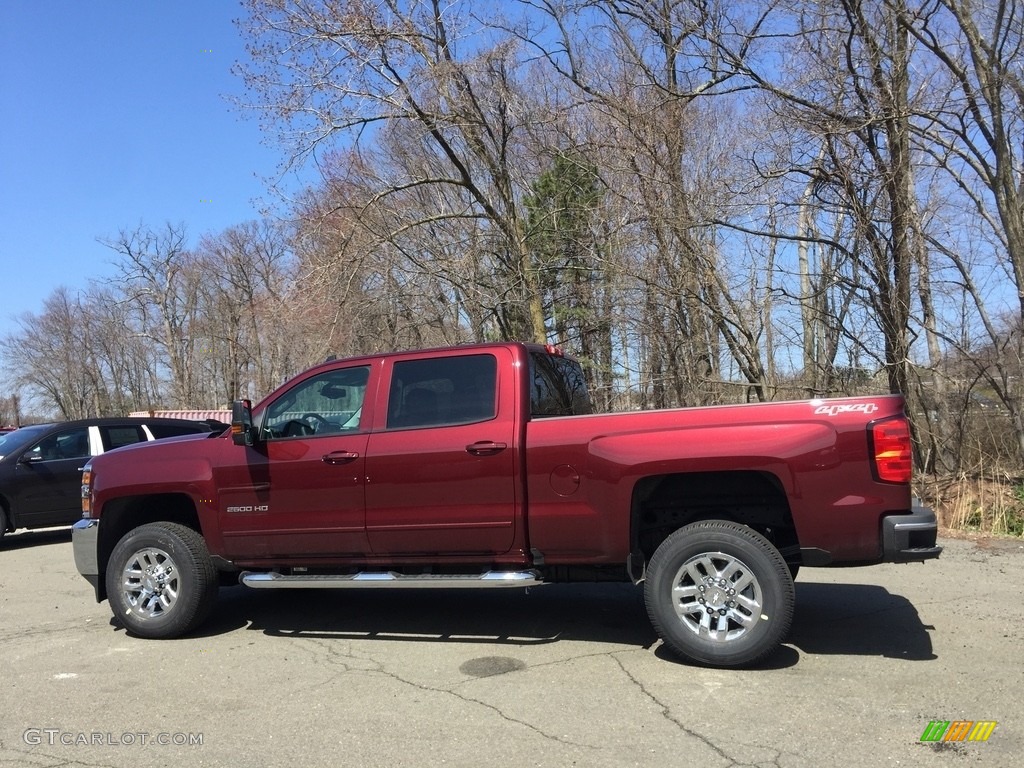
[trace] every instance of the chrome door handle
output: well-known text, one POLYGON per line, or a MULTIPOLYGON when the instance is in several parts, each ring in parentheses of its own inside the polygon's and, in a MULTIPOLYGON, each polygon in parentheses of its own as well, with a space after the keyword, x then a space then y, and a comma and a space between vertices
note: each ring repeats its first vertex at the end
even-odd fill
POLYGON ((324 463, 336 465, 345 464, 349 463, 359 458, 359 454, 354 452, 346 451, 338 451, 326 454, 321 458, 324 463))
POLYGON ((466 451, 474 455, 483 456, 493 455, 499 453, 507 448, 507 444, 502 442, 486 441, 480 441, 466 446, 466 451))

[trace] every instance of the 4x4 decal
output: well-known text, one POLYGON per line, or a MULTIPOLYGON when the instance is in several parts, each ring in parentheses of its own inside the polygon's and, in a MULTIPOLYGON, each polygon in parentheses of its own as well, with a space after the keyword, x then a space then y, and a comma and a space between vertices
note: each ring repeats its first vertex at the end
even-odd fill
POLYGON ((818 415, 825 415, 834 416, 844 413, 862 413, 869 415, 878 410, 878 406, 872 401, 867 403, 821 405, 813 412, 818 415))

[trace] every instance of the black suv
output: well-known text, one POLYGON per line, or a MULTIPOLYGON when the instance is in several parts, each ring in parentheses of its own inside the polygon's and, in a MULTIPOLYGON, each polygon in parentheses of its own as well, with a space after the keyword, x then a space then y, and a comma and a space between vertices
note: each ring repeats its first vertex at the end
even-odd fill
POLYGON ((90 457, 129 444, 165 438, 222 431, 227 425, 212 421, 195 421, 165 418, 98 418, 29 426, 0 434, 0 537, 21 528, 37 528, 72 524, 81 517, 81 482, 83 466, 90 457))

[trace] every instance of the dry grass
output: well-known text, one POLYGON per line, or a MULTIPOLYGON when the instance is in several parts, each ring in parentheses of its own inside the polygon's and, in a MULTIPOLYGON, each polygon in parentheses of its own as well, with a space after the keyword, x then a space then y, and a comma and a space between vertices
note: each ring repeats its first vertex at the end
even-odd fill
POLYGON ((1024 536, 1024 480, 1007 476, 1004 472, 990 474, 962 475, 932 478, 919 478, 916 489, 923 501, 935 510, 941 527, 953 531, 965 531, 1001 535, 1024 536))

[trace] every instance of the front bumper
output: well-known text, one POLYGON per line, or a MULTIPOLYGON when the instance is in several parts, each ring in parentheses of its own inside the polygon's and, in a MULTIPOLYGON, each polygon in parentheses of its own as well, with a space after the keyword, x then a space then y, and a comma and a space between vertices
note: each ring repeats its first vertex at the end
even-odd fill
POLYGON ((94 588, 97 602, 102 601, 103 597, 101 575, 98 565, 98 556, 99 520, 83 519, 75 523, 72 528, 72 543, 76 567, 79 572, 94 588))
POLYGON ((943 547, 936 546, 938 526, 936 516, 930 508, 915 506, 911 514, 885 516, 882 521, 883 562, 917 562, 939 557, 943 547))

